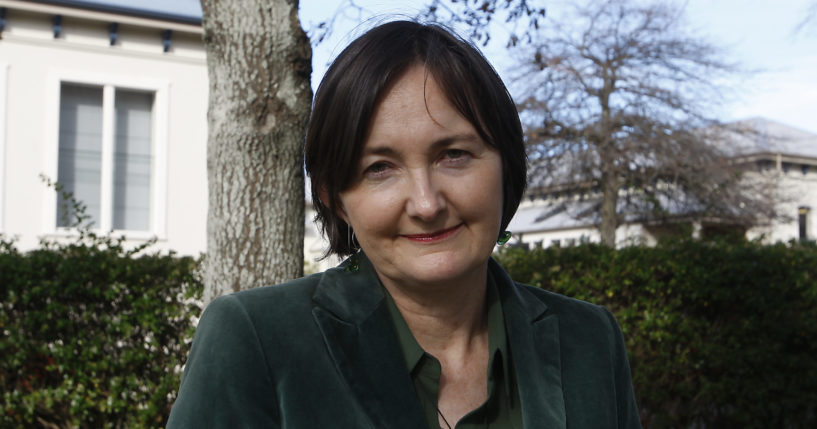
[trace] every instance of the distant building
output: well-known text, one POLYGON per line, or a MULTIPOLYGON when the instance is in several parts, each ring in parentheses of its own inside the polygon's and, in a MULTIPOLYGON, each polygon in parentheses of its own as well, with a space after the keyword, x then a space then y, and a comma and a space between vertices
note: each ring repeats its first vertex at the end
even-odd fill
POLYGON ((195 255, 204 250, 207 203, 206 173, 207 99, 208 83, 200 17, 171 9, 137 9, 118 6, 113 2, 71 1, 22 1, 0 0, 0 223, 0 233, 17 238, 21 249, 36 248, 40 239, 57 239, 73 235, 66 212, 55 191, 44 184, 40 176, 59 181, 86 205, 99 230, 123 234, 136 243, 157 236, 157 248, 195 255))
MULTIPOLYGON (((207 183, 206 163, 208 83, 205 52, 202 41, 201 12, 198 0, 0 0, 0 234, 17 238, 18 247, 25 250, 37 247, 41 239, 67 239, 75 235, 57 193, 43 182, 40 175, 61 183, 86 205, 98 229, 124 235, 134 245, 156 236, 155 248, 193 255, 206 251, 207 183)), ((307 212, 305 254, 308 270, 324 269, 337 260, 315 261, 326 248, 307 212)))
MULTIPOLYGON (((741 166, 748 179, 762 177, 771 179, 779 199, 776 203, 785 218, 762 225, 725 225, 717 219, 686 220, 682 213, 666 222, 643 221, 640 216, 623 214, 625 219, 616 231, 617 245, 636 244, 653 244, 661 237, 676 229, 679 225, 686 224, 695 236, 722 232, 726 227, 733 233, 737 227, 749 239, 762 239, 766 242, 797 240, 813 240, 817 238, 817 141, 817 135, 763 118, 756 118, 731 124, 753 131, 718 143, 736 164, 741 166)), ((570 246, 585 242, 600 242, 599 225, 601 220, 592 210, 600 196, 592 193, 571 193, 554 187, 550 189, 535 189, 521 205, 508 229, 514 233, 513 243, 526 245, 557 246, 570 246)))

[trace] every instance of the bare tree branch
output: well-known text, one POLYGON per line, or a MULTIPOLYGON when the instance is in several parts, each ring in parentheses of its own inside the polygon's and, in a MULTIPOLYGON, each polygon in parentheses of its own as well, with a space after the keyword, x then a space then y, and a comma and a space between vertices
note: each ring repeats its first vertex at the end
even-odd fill
POLYGON ((527 95, 518 105, 527 129, 534 187, 590 192, 599 198, 602 242, 612 246, 615 242, 615 229, 623 220, 661 221, 671 216, 718 217, 730 222, 749 223, 774 214, 767 192, 742 179, 738 166, 731 164, 717 147, 709 143, 722 126, 709 112, 721 101, 723 89, 715 83, 741 72, 738 66, 725 60, 725 52, 706 40, 693 36, 683 25, 683 8, 667 3, 638 4, 621 0, 576 4, 570 15, 559 20, 548 20, 546 29, 532 42, 523 59, 525 65, 517 77, 527 95))
POLYGON ((804 11, 804 15, 802 19, 795 28, 793 32, 795 34, 800 33, 805 31, 811 27, 812 29, 817 28, 817 0, 807 7, 804 11))

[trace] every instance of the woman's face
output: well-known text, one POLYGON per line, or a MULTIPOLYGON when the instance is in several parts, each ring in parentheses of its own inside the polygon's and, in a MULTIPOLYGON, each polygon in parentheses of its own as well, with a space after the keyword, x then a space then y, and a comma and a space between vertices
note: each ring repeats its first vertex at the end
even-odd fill
POLYGON ((502 165, 499 152, 481 139, 473 126, 449 103, 431 76, 426 77, 423 67, 418 65, 408 70, 385 95, 375 111, 373 121, 352 186, 340 194, 342 216, 352 227, 358 241, 384 283, 423 284, 463 280, 483 272, 498 236, 502 213, 502 165))

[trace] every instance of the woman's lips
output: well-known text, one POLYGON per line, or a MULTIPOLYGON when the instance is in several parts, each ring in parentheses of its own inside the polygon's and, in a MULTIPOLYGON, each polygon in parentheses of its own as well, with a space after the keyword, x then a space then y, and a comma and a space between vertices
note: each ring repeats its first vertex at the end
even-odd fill
POLYGON ((426 234, 416 234, 402 235, 402 237, 406 238, 412 241, 424 243, 429 243, 444 240, 455 234, 463 225, 462 223, 452 227, 426 234))

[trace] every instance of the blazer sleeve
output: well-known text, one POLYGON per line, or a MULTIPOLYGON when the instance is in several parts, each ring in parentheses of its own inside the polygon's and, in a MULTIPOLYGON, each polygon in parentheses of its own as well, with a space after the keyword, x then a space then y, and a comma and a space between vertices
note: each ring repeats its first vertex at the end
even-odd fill
POLYGON ((602 307, 609 320, 611 327, 614 332, 613 347, 611 351, 611 357, 614 365, 618 423, 618 428, 629 429, 641 429, 642 427, 632 384, 631 372, 626 350, 624 339, 620 327, 612 313, 607 309, 602 307))
POLYGON ((167 428, 280 428, 274 387, 264 351, 261 346, 256 329, 244 306, 233 296, 223 296, 213 301, 204 312, 197 328, 183 375, 177 398, 172 408, 167 428))

